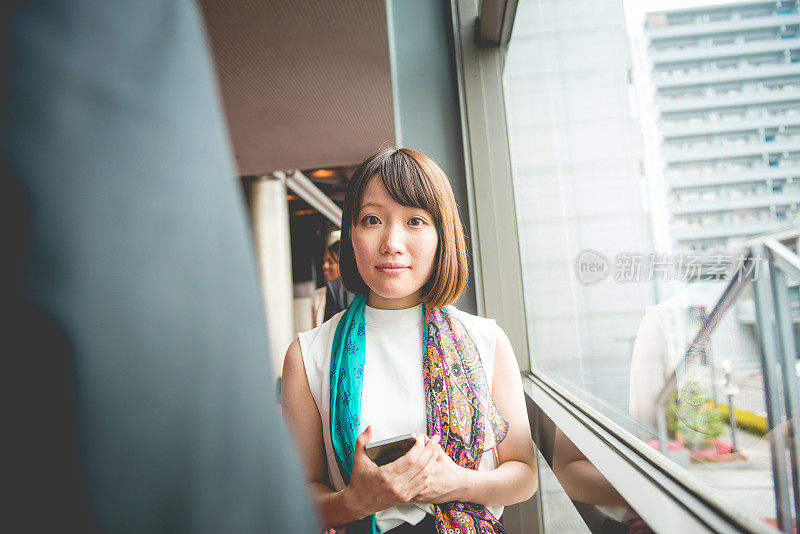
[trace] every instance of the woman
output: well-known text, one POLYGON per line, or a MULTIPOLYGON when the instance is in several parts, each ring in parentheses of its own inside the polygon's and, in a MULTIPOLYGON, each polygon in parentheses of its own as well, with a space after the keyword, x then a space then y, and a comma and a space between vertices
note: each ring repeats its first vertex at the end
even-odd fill
MULTIPOLYGON (((339 250, 340 242, 337 241, 328 246, 323 257, 322 269, 324 281, 328 284, 339 277, 339 250)), ((327 285, 316 289, 312 295, 311 303, 312 323, 312 328, 319 326, 323 321, 326 305, 326 295, 327 285)))
POLYGON ((498 520, 503 506, 530 499, 537 486, 536 464, 518 366, 508 338, 493 320, 473 316, 451 306, 467 283, 466 246, 453 194, 446 176, 432 160, 416 151, 401 149, 380 151, 361 164, 349 183, 343 211, 340 268, 343 284, 357 296, 351 305, 318 328, 300 334, 287 351, 283 371, 283 407, 299 447, 310 487, 326 529, 346 525, 354 532, 504 532, 498 520), (408 433, 418 434, 416 444, 401 458, 380 468, 364 454, 367 443, 408 433))

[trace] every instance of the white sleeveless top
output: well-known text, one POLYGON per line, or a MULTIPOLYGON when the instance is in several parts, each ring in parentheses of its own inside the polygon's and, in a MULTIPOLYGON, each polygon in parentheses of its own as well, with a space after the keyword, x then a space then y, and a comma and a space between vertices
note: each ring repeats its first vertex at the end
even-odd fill
MULTIPOLYGON (((422 363, 422 303, 414 307, 401 310, 385 310, 365 306, 366 344, 360 433, 370 424, 373 428, 373 442, 408 433, 427 434, 427 426, 422 363)), ((343 311, 316 328, 299 334, 299 343, 311 392, 321 417, 328 472, 333 488, 338 491, 345 487, 332 449, 329 424, 330 412, 330 361, 333 338, 343 311)), ((449 305, 448 310, 463 323, 479 352, 488 384, 491 389, 497 327, 495 321, 463 312, 449 305)), ((405 522, 415 525, 424 518, 426 513, 434 514, 433 504, 404 503, 376 514, 377 525, 382 533, 405 522)), ((482 457, 479 469, 494 469, 498 464, 495 450, 482 457)), ((498 519, 501 515, 503 507, 488 508, 498 519)))

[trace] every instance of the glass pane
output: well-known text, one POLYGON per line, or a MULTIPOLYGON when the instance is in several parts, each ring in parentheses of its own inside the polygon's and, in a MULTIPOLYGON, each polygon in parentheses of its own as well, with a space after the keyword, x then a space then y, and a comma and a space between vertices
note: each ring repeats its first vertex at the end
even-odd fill
POLYGON ((541 510, 541 519, 544 532, 597 533, 630 533, 645 534, 653 531, 632 507, 621 497, 600 472, 547 416, 539 408, 533 408, 534 439, 539 453, 539 495, 541 510))
POLYGON ((549 464, 540 456, 539 461, 539 489, 541 501, 541 512, 543 525, 546 532, 571 532, 579 534, 583 534, 591 532, 582 519, 575 506, 558 481, 549 464))
MULTIPOLYGON (((800 75, 794 66, 795 28, 784 24, 786 15, 797 16, 797 4, 720 5, 664 10, 665 2, 520 0, 506 61, 504 81, 531 363, 650 446, 661 451, 732 509, 774 525, 792 512, 792 439, 787 400, 797 388, 797 344, 787 350, 776 323, 778 303, 772 289, 757 307, 753 285, 747 284, 728 304, 711 333, 699 346, 691 345, 733 276, 752 277, 766 257, 747 261, 746 252, 760 240, 775 238, 796 254, 800 208, 800 92, 800 75), (767 320, 776 346, 766 351, 758 321, 767 320), (781 448, 775 448, 773 435, 786 435, 781 448)), ((796 281, 788 280, 789 338, 796 334, 800 318, 796 281)))

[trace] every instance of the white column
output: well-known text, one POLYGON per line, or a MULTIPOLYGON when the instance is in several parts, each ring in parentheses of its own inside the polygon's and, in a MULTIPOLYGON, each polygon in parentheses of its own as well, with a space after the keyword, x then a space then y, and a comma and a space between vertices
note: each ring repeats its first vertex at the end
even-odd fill
POLYGON ((270 353, 274 376, 280 376, 286 350, 294 338, 293 295, 288 205, 286 195, 286 185, 281 181, 272 177, 264 177, 253 182, 251 186, 250 196, 252 225, 268 333, 270 353))

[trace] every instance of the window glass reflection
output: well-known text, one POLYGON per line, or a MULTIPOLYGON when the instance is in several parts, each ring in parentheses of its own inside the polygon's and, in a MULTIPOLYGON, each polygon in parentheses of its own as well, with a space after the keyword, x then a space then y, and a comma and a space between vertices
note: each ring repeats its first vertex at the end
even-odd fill
MULTIPOLYGON (((792 417, 799 418, 796 338, 800 315, 797 274, 780 268, 781 261, 798 262, 800 126, 796 93, 800 84, 793 57, 799 16, 796 2, 758 2, 667 10, 664 2, 581 1, 581 10, 557 0, 521 0, 505 66, 504 83, 532 368, 550 377, 679 467, 683 476, 701 481, 710 496, 728 507, 786 531, 797 521, 798 452, 792 417), (747 256, 769 241, 780 244, 787 254, 783 261, 767 249, 763 256, 747 256), (754 281, 761 270, 772 278, 760 286, 754 281), (728 293, 732 279, 744 280, 728 293)), ((613 493, 581 469, 580 445, 567 441, 559 448, 554 432, 549 463, 572 501, 612 507, 613 493), (576 485, 571 475, 589 477, 576 485)))
POLYGON ((535 438, 540 454, 540 472, 541 511, 545 532, 588 532, 605 534, 616 533, 630 533, 645 534, 653 531, 639 515, 614 488, 601 473, 557 426, 540 410, 534 407, 534 419, 536 426, 535 438))

